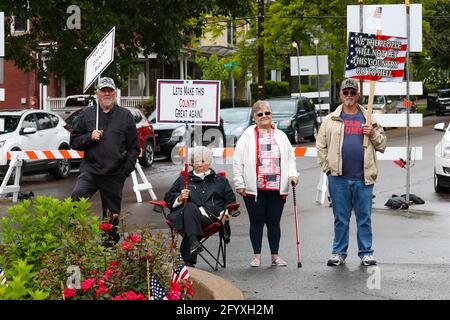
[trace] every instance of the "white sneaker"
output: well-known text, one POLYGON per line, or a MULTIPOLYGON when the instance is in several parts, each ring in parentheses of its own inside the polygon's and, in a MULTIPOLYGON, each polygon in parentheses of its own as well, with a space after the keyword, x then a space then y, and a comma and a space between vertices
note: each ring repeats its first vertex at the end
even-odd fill
POLYGON ((359 258, 361 258, 361 265, 366 266, 376 265, 377 262, 376 261, 372 255, 365 255, 359 258))
POLYGON ((345 264, 345 257, 342 255, 337 254, 333 254, 328 260, 327 262, 327 266, 336 266, 345 264))

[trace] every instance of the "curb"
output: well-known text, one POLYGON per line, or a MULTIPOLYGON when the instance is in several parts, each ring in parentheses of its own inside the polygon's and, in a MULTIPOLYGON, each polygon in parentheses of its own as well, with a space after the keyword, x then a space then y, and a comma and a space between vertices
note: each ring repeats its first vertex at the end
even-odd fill
POLYGON ((242 292, 235 286, 228 281, 220 277, 205 271, 194 268, 188 267, 189 272, 192 280, 195 292, 194 299, 192 300, 244 300, 244 296, 242 292))

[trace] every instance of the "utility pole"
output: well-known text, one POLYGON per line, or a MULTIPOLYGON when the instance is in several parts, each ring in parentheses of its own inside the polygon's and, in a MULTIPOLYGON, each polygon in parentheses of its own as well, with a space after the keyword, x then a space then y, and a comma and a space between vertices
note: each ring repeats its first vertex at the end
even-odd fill
MULTIPOLYGON (((264 46, 260 40, 258 43, 258 94, 257 96, 259 100, 263 100, 265 98, 264 89, 265 72, 264 67, 264 46)), ((258 26, 257 37, 259 41, 262 36, 263 31, 264 9, 264 0, 259 0, 258 17, 258 26)))

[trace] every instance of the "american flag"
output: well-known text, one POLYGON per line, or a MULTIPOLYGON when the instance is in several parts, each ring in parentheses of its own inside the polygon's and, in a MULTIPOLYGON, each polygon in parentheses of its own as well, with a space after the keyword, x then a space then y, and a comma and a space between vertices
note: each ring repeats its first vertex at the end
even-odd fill
POLYGON ((159 281, 157 277, 154 273, 151 273, 150 284, 150 286, 151 294, 154 300, 168 300, 166 291, 159 281))
POLYGON ((381 19, 382 9, 382 7, 376 7, 376 11, 375 9, 373 17, 377 19, 381 19))
POLYGON ((178 267, 174 268, 173 267, 172 273, 171 282, 174 283, 184 280, 190 279, 190 275, 188 270, 181 257, 181 255, 178 255, 177 259, 178 261, 178 267))
POLYGON ((0 266, 0 283, 1 285, 5 285, 7 281, 2 268, 0 266))
POLYGON ((351 78, 367 80, 391 82, 402 82, 404 74, 404 68, 406 60, 407 38, 382 35, 378 35, 362 33, 350 32, 349 37, 346 63, 345 74, 345 78, 351 78), (394 43, 398 44, 398 46, 390 46, 394 43))

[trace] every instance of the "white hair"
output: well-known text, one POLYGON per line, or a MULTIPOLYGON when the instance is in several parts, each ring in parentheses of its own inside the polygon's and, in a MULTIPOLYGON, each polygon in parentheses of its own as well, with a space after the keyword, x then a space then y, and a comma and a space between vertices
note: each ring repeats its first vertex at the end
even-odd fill
POLYGON ((212 151, 208 148, 204 146, 197 146, 192 149, 188 151, 190 152, 189 157, 190 163, 193 164, 195 159, 201 159, 207 163, 210 164, 212 163, 212 151))

